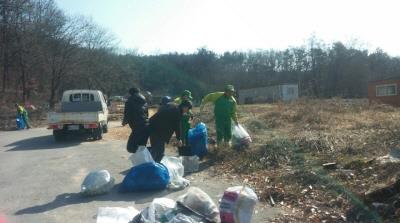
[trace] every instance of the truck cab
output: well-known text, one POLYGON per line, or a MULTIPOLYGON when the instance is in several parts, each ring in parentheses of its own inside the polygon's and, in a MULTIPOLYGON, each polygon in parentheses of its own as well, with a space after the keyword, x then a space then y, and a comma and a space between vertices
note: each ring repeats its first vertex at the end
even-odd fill
POLYGON ((67 134, 85 134, 90 136, 94 139, 101 139, 104 133, 108 132, 108 110, 105 97, 101 91, 95 90, 67 90, 62 95, 60 111, 56 112, 50 112, 48 115, 48 128, 53 130, 53 135, 56 141, 63 140, 67 134))

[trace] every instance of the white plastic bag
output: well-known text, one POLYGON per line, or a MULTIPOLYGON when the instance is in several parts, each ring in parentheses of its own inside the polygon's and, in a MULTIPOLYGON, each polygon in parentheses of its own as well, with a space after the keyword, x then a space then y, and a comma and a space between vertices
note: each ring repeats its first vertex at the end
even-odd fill
POLYGON ((143 164, 143 163, 154 162, 153 158, 151 154, 145 146, 139 146, 137 151, 135 152, 137 153, 132 154, 129 159, 131 160, 133 166, 137 166, 143 164))
POLYGON ((234 125, 232 132, 232 136, 233 138, 232 142, 234 147, 240 149, 249 147, 252 140, 248 132, 239 124, 240 125, 234 125))
POLYGON ((180 197, 176 200, 180 202, 184 205, 208 218, 217 222, 218 222, 218 218, 219 212, 217 207, 213 201, 205 192, 200 189, 196 187, 191 187, 186 194, 180 197))
POLYGON ((231 187, 226 189, 220 203, 220 217, 222 223, 250 223, 255 206, 258 200, 257 196, 251 188, 244 186, 237 186, 235 187, 231 187))
POLYGON ((161 159, 161 164, 165 165, 169 171, 170 181, 168 188, 173 189, 182 189, 190 185, 190 181, 184 178, 183 179, 184 171, 184 167, 180 158, 168 156, 164 156, 162 160, 161 159))
POLYGON ((139 211, 132 207, 123 208, 117 207, 100 207, 99 209, 98 207, 97 218, 96 223, 127 223, 129 222, 136 216, 140 213, 139 211))
POLYGON ((88 174, 85 178, 81 186, 81 192, 83 195, 90 196, 96 195, 103 194, 108 192, 113 188, 115 180, 107 170, 101 170, 97 171, 93 171, 88 174))
POLYGON ((175 208, 176 204, 176 202, 171 199, 165 198, 155 198, 150 205, 141 212, 141 218, 139 222, 146 223, 156 223, 161 222, 163 216, 169 211, 175 208))
POLYGON ((185 173, 190 173, 197 172, 199 169, 199 157, 197 156, 181 156, 180 158, 182 161, 182 165, 183 163, 185 173))

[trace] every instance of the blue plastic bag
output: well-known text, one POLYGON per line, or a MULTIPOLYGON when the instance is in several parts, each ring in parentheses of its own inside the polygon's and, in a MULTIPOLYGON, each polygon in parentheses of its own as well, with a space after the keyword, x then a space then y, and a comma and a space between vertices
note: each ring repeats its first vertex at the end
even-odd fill
POLYGON ((18 130, 23 129, 25 129, 26 126, 24 120, 22 116, 17 116, 16 121, 16 125, 18 130))
POLYGON ((125 177, 121 185, 120 192, 133 192, 146 191, 161 190, 166 189, 168 184, 169 184, 170 178, 168 170, 164 165, 154 162, 147 162, 149 163, 144 163, 137 166, 132 167, 129 172, 125 177))
POLYGON ((205 156, 207 154, 208 148, 207 149, 208 143, 208 137, 207 128, 205 124, 201 122, 202 123, 199 123, 193 128, 189 130, 188 137, 189 144, 191 147, 192 155, 195 155, 201 158, 205 156))

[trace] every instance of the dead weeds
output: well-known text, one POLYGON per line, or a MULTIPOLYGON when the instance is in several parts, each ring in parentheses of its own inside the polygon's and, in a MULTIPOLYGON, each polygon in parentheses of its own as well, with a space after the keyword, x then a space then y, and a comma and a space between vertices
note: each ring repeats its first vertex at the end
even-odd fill
MULTIPOLYGON (((248 150, 240 153, 229 148, 218 148, 210 149, 208 158, 222 176, 240 178, 253 187, 261 200, 288 210, 287 214, 273 220, 276 222, 349 222, 357 221, 353 213, 358 214, 357 210, 367 210, 369 222, 393 222, 393 215, 388 216, 371 207, 372 203, 365 200, 365 193, 380 186, 390 184, 400 173, 400 164, 396 163, 381 164, 374 159, 378 157, 387 154, 391 148, 400 147, 400 111, 396 108, 384 105, 370 104, 363 100, 353 100, 333 99, 331 100, 301 100, 294 103, 284 104, 248 105, 239 107, 239 120, 250 132, 253 140, 252 147, 248 150), (337 169, 325 170, 321 165, 330 162, 337 162, 337 169)), ((206 109, 202 115, 198 115, 209 127, 210 140, 215 141, 214 121, 211 109, 206 109)), ((108 137, 127 140, 131 129, 121 127, 112 129, 108 137)), ((400 212, 397 208, 394 213, 400 212)))
MULTIPOLYGON (((295 103, 266 105, 252 105, 240 107, 240 121, 251 133, 254 142, 252 148, 241 153, 226 148, 212 152, 209 157, 215 160, 219 170, 242 178, 255 189, 261 200, 288 208, 293 211, 293 215, 282 216, 277 222, 287 222, 294 219, 298 222, 341 222, 348 221, 350 216, 347 211, 354 206, 367 208, 368 206, 363 199, 363 194, 377 185, 390 183, 393 177, 397 176, 400 170, 400 165, 391 163, 383 165, 373 160, 379 156, 387 154, 391 148, 400 146, 400 110, 384 105, 370 104, 363 100, 352 100, 334 99, 332 100, 301 100, 295 103), (326 170, 322 168, 322 163, 333 162, 337 163, 338 169, 326 170)), ((381 216, 374 210, 369 209, 375 218, 370 218, 371 222, 391 221, 389 217, 381 216)))

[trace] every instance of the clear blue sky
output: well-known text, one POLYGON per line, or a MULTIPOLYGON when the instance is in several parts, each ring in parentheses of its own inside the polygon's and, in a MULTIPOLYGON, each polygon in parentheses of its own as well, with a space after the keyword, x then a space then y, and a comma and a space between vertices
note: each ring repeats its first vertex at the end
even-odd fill
POLYGON ((174 51, 183 52, 193 52, 198 48, 204 46, 219 53, 226 51, 257 49, 283 49, 289 46, 300 46, 313 34, 327 42, 338 41, 350 43, 355 39, 359 40, 358 45, 373 50, 378 47, 395 56, 400 56, 400 33, 399 29, 400 13, 400 1, 391 0, 264 0, 56 0, 57 4, 70 15, 83 15, 92 18, 95 23, 106 28, 113 33, 120 43, 120 47, 135 49, 142 53, 150 54, 174 51))

